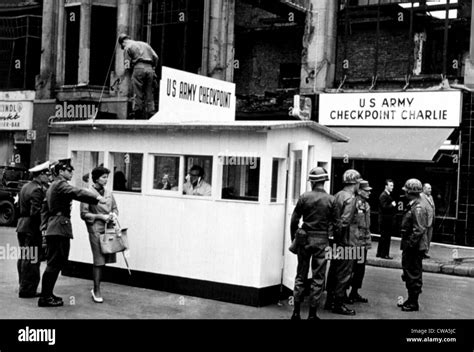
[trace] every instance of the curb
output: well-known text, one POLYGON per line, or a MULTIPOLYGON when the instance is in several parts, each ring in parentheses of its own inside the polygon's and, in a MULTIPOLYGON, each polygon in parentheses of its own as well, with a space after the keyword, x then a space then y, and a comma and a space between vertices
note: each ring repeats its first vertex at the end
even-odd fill
MULTIPOLYGON (((427 262, 423 262, 423 271, 426 272, 437 273, 449 275, 469 277, 474 277, 474 266, 470 265, 460 265, 448 263, 444 264, 443 263, 427 262)), ((367 258, 367 265, 378 267, 390 268, 395 269, 402 269, 401 262, 396 260, 389 260, 378 258, 367 258)))

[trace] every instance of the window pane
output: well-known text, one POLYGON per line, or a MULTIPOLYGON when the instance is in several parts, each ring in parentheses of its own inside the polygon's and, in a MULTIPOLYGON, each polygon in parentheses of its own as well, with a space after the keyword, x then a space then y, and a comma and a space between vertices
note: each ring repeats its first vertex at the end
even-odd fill
POLYGON ((71 161, 74 168, 73 179, 73 184, 78 187, 83 188, 88 188, 92 182, 90 179, 90 172, 96 167, 100 165, 104 165, 104 152, 79 151, 72 152, 72 159, 71 161))
POLYGON ((177 191, 178 190, 179 168, 179 157, 155 156, 154 159, 154 168, 153 185, 153 189, 177 191))
POLYGON ((279 160, 274 158, 273 160, 272 167, 272 174, 271 193, 271 202, 277 202, 278 186, 278 178, 279 164, 279 160))
POLYGON ((183 193, 187 195, 207 196, 211 196, 212 168, 212 156, 185 156, 185 162, 186 178, 184 182, 184 186, 183 193))
POLYGON ((142 164, 143 155, 134 153, 112 153, 114 163, 113 168, 114 175, 113 190, 120 191, 137 192, 141 192, 142 164))
POLYGON ((254 201, 258 201, 260 168, 260 158, 250 157, 224 157, 223 160, 224 165, 223 168, 222 195, 222 199, 230 199, 254 201))
POLYGON ((78 67, 79 47, 80 25, 80 6, 74 6, 70 7, 66 7, 65 11, 66 31, 65 63, 65 67, 64 74, 65 72, 64 84, 77 84, 78 76, 78 67))

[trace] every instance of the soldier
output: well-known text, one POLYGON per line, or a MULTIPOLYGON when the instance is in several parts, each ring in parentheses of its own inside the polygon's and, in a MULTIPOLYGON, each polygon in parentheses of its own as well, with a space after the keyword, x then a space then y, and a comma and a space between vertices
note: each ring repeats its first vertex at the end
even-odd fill
POLYGON ((300 305, 304 298, 303 296, 305 280, 308 276, 310 261, 311 259, 312 275, 312 279, 310 297, 310 306, 308 320, 314 320, 319 319, 317 316, 317 309, 324 285, 327 261, 325 253, 329 243, 329 238, 332 234, 334 222, 334 197, 328 194, 324 189, 324 182, 330 180, 327 171, 321 167, 314 167, 309 174, 309 180, 312 186, 312 190, 301 195, 292 215, 290 228, 292 240, 295 240, 298 236, 296 250, 298 257, 297 275, 296 275, 294 291, 294 309, 291 320, 300 320, 300 305), (301 228, 297 228, 301 217, 303 218, 303 224, 301 228), (302 236, 305 240, 300 240, 302 236))
POLYGON ((422 290, 422 261, 424 252, 419 248, 421 239, 426 235, 427 216, 426 210, 421 203, 420 194, 422 191, 422 183, 417 179, 408 179, 402 189, 403 189, 409 202, 401 223, 401 237, 402 263, 403 272, 402 279, 405 283, 408 291, 408 299, 402 304, 397 305, 404 311, 419 311, 418 297, 422 290))
MULTIPOLYGON (((348 169, 343 175, 344 188, 335 195, 336 215, 336 228, 334 232, 334 243, 337 247, 342 249, 344 253, 350 252, 350 247, 352 247, 350 235, 350 225, 354 216, 355 210, 355 195, 359 188, 359 183, 361 179, 360 173, 353 169, 348 169)), ((350 283, 354 261, 353 258, 332 258, 328 275, 327 294, 325 309, 332 310, 333 313, 345 315, 356 315, 355 311, 346 307, 344 303, 347 297, 346 292, 350 283)))
POLYGON ((358 194, 356 198, 356 211, 351 226, 350 232, 353 239, 353 244, 358 249, 356 253, 361 254, 362 258, 358 258, 353 267, 353 273, 351 281, 351 291, 348 298, 348 303, 360 302, 361 303, 367 303, 368 299, 361 296, 358 291, 362 286, 363 279, 365 274, 365 269, 367 258, 367 253, 371 246, 370 217, 370 206, 368 202, 370 195, 371 188, 368 181, 362 180, 361 179, 359 187, 358 194))
POLYGON ((131 40, 129 36, 125 34, 120 34, 118 40, 121 47, 124 51, 124 63, 128 62, 133 71, 131 79, 133 88, 134 100, 133 111, 136 119, 148 119, 155 112, 153 89, 156 82, 156 78, 155 69, 158 63, 158 56, 148 43, 144 42, 131 40))
POLYGON ((19 217, 17 227, 17 233, 19 245, 22 249, 20 258, 18 261, 19 287, 19 298, 29 298, 38 297, 37 288, 40 281, 40 251, 42 247, 42 239, 40 227, 41 223, 41 210, 49 180, 49 162, 46 162, 29 169, 33 176, 33 180, 22 187, 19 194, 19 217), (22 257, 27 254, 30 257, 22 257), (31 258, 33 254, 37 258, 31 258))
POLYGON ((70 218, 72 200, 75 200, 92 204, 106 204, 105 197, 95 195, 89 191, 72 186, 67 183, 72 179, 73 168, 69 159, 59 160, 59 162, 54 166, 54 171, 57 178, 51 185, 46 193, 46 205, 43 209, 43 216, 47 217, 47 228, 45 233, 47 246, 47 266, 42 278, 42 292, 38 302, 38 306, 43 307, 54 307, 63 305, 63 300, 53 294, 54 287, 58 277, 59 273, 64 267, 68 260, 70 245, 70 239, 72 239, 72 228, 70 218))

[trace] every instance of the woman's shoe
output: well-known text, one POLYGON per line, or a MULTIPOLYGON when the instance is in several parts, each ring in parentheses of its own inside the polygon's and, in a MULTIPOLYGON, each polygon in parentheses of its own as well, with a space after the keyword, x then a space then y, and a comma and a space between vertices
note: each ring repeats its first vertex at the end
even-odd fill
POLYGON ((96 297, 94 293, 94 291, 95 290, 91 289, 91 293, 93 301, 97 303, 103 303, 103 298, 101 297, 96 297))

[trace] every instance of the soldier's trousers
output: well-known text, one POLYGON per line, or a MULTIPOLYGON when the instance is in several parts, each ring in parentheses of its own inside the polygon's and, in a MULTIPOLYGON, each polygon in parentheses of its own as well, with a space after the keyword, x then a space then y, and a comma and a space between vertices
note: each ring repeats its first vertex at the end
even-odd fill
POLYGON ((153 91, 154 77, 155 73, 151 65, 148 64, 138 63, 134 68, 132 76, 132 82, 134 98, 133 110, 135 113, 135 119, 148 119, 150 113, 154 112, 155 109, 153 91))
POLYGON ((423 251, 413 248, 408 248, 403 251, 402 256, 402 266, 403 270, 402 279, 405 283, 409 294, 414 294, 419 295, 422 291, 422 265, 423 251))
POLYGON ((54 287, 60 272, 67 263, 70 249, 70 240, 68 237, 56 235, 58 236, 46 236, 47 246, 47 251, 46 258, 48 263, 42 278, 42 287, 41 296, 46 298, 51 296, 53 293, 54 287))
POLYGON ((298 254, 297 274, 295 279, 294 296, 295 302, 302 302, 304 298, 303 294, 305 286, 305 282, 308 276, 309 267, 311 262, 312 275, 309 302, 311 307, 318 307, 325 280, 327 261, 325 254, 325 247, 321 246, 321 248, 309 250, 299 249, 298 254))
POLYGON ((35 295, 40 281, 40 258, 39 258, 41 246, 41 234, 24 233, 20 232, 17 235, 20 248, 24 248, 19 252, 23 255, 18 259, 17 266, 19 277, 19 295, 35 295))
POLYGON ((365 270, 367 258, 367 248, 365 248, 363 254, 364 252, 364 256, 363 260, 355 260, 353 266, 353 272, 351 282, 351 287, 354 289, 360 289, 362 286, 363 279, 365 275, 365 270))
POLYGON ((349 287, 353 270, 354 263, 354 259, 337 259, 333 258, 331 261, 328 275, 327 290, 327 296, 329 301, 333 301, 338 303, 342 303, 346 294, 346 292, 349 287))

